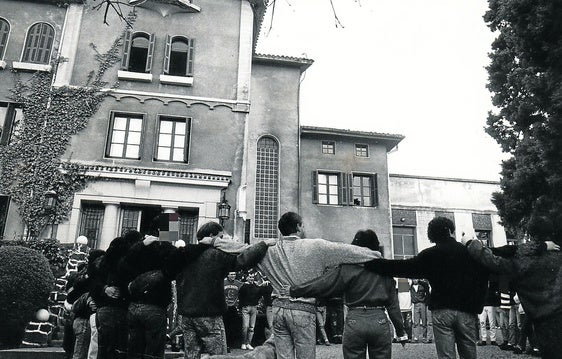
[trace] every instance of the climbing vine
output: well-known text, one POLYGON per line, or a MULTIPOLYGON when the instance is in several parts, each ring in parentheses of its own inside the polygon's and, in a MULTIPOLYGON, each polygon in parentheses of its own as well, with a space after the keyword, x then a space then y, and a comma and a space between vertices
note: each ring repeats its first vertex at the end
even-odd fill
MULTIPOLYGON (((29 78, 24 81, 20 73, 13 71, 14 85, 11 91, 11 99, 22 106, 23 118, 15 120, 9 144, 0 146, 0 193, 10 196, 17 205, 20 216, 27 228, 27 238, 38 238, 46 226, 52 223, 60 223, 68 218, 75 193, 85 188, 88 181, 93 179, 69 160, 63 162, 62 157, 69 148, 71 137, 86 127, 90 118, 96 113, 107 94, 103 89, 109 86, 103 79, 104 73, 120 60, 119 52, 123 36, 119 36, 106 53, 99 53, 95 46, 91 45, 96 53, 95 58, 99 67, 90 73, 84 85, 56 87, 52 86, 53 80, 60 62, 65 60, 58 56, 51 64, 52 72, 36 72, 29 78), (45 193, 52 190, 58 194, 58 203, 54 210, 45 208, 45 193)), ((130 13, 128 18, 130 24, 135 18, 135 13, 130 13)))

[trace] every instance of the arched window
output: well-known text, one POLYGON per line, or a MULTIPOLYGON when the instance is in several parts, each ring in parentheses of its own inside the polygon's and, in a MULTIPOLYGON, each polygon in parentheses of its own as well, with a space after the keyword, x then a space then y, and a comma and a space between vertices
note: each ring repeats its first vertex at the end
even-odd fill
POLYGON ((279 179, 279 146, 277 141, 271 137, 262 137, 257 144, 256 188, 254 230, 254 236, 257 238, 277 238, 278 205, 279 179))
POLYGON ((133 33, 128 30, 125 35, 124 47, 124 51, 122 60, 121 69, 132 72, 147 73, 151 72, 153 54, 155 37, 154 34, 149 34, 142 32, 133 33))
POLYGON ((10 30, 10 27, 7 21, 1 18, 0 19, 0 60, 4 58, 5 51, 7 43, 10 30))
POLYGON ((54 37, 54 30, 52 26, 46 23, 37 23, 30 28, 27 34, 22 61, 25 62, 43 64, 49 64, 54 37))
POLYGON ((175 76, 193 76, 193 63, 194 39, 189 39, 182 36, 176 36, 172 37, 168 35, 166 43, 164 67, 164 74, 175 76))

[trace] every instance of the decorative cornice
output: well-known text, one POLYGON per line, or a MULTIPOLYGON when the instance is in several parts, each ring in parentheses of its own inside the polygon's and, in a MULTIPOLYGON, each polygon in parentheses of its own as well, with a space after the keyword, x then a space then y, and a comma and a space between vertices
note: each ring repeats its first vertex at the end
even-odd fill
POLYGON ((158 182, 162 182, 191 185, 198 185, 218 187, 227 187, 231 180, 232 174, 230 171, 222 171, 204 170, 188 171, 173 169, 151 168, 127 166, 117 166, 104 164, 72 162, 67 162, 62 165, 63 169, 71 167, 83 171, 89 176, 103 178, 111 178, 129 180, 144 180, 158 182))
POLYGON ((240 101, 225 99, 212 98, 188 96, 159 93, 126 90, 114 89, 106 89, 108 95, 115 98, 118 102, 126 98, 132 98, 137 100, 141 103, 144 103, 148 101, 158 101, 165 105, 167 105, 174 102, 183 104, 188 108, 194 105, 202 105, 207 106, 209 110, 213 110, 218 107, 224 107, 228 108, 234 112, 249 112, 250 106, 249 102, 245 101, 240 101))

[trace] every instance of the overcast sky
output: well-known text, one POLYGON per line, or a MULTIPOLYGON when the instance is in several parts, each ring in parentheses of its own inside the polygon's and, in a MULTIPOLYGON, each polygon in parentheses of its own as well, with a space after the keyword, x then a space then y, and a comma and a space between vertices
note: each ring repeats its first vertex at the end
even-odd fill
POLYGON ((391 173, 492 180, 499 180, 500 162, 504 157, 495 141, 483 131, 487 114, 492 107, 489 93, 485 87, 487 80, 486 66, 493 36, 482 19, 487 7, 487 0, 333 0, 336 14, 344 27, 337 27, 329 0, 277 0, 273 22, 266 18, 257 49, 260 53, 305 57, 316 61, 307 71, 301 87, 301 124, 306 125, 400 134, 407 136, 388 158, 391 173))

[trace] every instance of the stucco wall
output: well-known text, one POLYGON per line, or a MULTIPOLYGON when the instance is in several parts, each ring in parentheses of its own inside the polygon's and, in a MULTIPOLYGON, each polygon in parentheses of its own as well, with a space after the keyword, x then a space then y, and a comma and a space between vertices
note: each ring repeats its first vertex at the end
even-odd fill
POLYGON ((247 218, 251 219, 253 224, 254 214, 256 167, 257 154, 256 150, 257 142, 262 136, 267 135, 274 137, 279 143, 279 189, 279 215, 289 211, 298 211, 298 175, 299 171, 298 144, 298 134, 299 122, 298 105, 300 70, 294 67, 273 66, 254 62, 252 72, 251 93, 250 91, 251 109, 249 116, 247 146, 248 159, 247 164, 247 218))
MULTIPOLYGON (((0 2, 0 16, 9 22, 10 27, 10 31, 7 45, 3 59, 7 64, 6 69, 0 71, 0 101, 7 101, 10 96, 10 90, 14 86, 13 75, 10 70, 14 61, 21 61, 26 36, 28 28, 38 22, 46 22, 53 26, 55 33, 52 55, 59 45, 66 12, 65 8, 50 4, 25 1, 4 0, 0 2)), ((30 73, 20 72, 23 80, 30 77, 30 73)))
POLYGON ((324 238, 329 240, 350 243, 358 229, 374 229, 386 251, 390 250, 390 215, 388 185, 387 153, 384 146, 376 144, 374 140, 368 141, 364 139, 346 139, 348 138, 302 135, 301 140, 301 210, 305 223, 305 227, 308 236, 324 238), (316 170, 324 170, 339 171, 347 173, 358 172, 377 174, 379 206, 374 207, 321 205, 312 203, 312 173, 316 170), (321 149, 322 140, 331 140, 336 142, 336 151, 335 155, 322 154, 321 149), (369 158, 355 157, 355 143, 369 145, 369 158))

